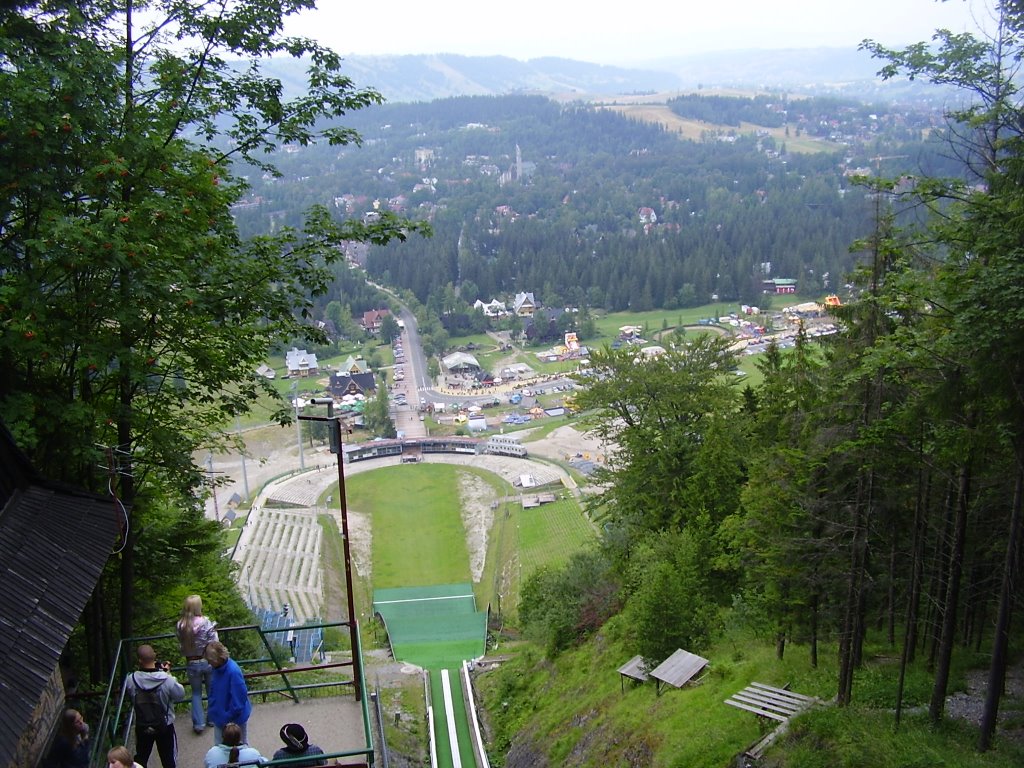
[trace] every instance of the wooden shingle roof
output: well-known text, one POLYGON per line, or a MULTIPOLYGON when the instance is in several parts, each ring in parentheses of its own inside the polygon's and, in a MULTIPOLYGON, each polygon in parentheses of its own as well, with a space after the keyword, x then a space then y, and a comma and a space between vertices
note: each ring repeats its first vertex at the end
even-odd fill
POLYGON ((40 477, 17 448, 7 430, 0 425, 0 765, 12 764, 20 739, 56 667, 68 639, 101 574, 118 534, 117 512, 113 501, 50 483, 40 477))

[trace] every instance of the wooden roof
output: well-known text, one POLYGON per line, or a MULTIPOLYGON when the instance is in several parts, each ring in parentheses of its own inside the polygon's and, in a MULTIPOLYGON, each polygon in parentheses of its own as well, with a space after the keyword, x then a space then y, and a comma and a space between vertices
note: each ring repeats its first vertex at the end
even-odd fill
POLYGON ((0 470, 0 765, 10 765, 17 755, 20 740, 53 673, 69 637, 102 572, 118 533, 117 513, 114 502, 44 481, 34 470, 15 445, 8 431, 0 424, 0 455, 7 459, 0 470))
POLYGON ((752 681, 748 687, 738 692, 724 702, 727 704, 779 722, 785 722, 794 715, 808 708, 817 701, 815 698, 752 681))
POLYGON ((636 655, 625 664, 618 669, 619 674, 645 683, 649 678, 648 671, 641 655, 636 655))
POLYGON ((684 650, 680 649, 650 672, 650 676, 661 682, 680 688, 688 682, 709 664, 708 660, 684 650))

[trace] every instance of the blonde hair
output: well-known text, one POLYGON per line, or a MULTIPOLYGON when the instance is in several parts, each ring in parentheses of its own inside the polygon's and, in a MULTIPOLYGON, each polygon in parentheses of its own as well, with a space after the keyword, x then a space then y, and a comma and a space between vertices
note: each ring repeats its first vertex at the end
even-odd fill
POLYGON ((191 646, 194 640, 194 618, 203 616, 202 598, 198 595, 191 595, 185 598, 180 618, 177 624, 178 636, 183 645, 187 646, 191 646))
POLYGON ((115 746, 108 751, 107 756, 107 760, 108 764, 116 762, 127 768, 133 768, 134 762, 133 756, 126 746, 115 746))
POLYGON ((215 662, 219 665, 227 661, 229 657, 228 648, 218 641, 212 641, 206 647, 204 654, 205 659, 212 664, 215 662))

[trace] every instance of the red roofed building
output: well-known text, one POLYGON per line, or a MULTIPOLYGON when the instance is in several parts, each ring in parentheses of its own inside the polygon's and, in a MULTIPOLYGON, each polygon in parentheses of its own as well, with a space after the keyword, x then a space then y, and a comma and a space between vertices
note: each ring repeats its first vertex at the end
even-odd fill
POLYGON ((362 317, 361 326, 369 333, 375 334, 380 331, 382 319, 392 313, 387 309, 376 309, 365 312, 362 317))

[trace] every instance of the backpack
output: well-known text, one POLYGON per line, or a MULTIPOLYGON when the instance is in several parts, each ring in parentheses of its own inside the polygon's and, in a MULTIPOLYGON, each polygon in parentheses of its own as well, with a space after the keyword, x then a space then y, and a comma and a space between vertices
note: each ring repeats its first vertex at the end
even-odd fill
POLYGON ((150 736, 154 736, 164 731, 167 725, 166 720, 167 708, 160 695, 159 691, 163 684, 163 680, 157 681, 156 685, 148 689, 140 686, 133 672, 134 693, 133 700, 137 732, 150 736))

